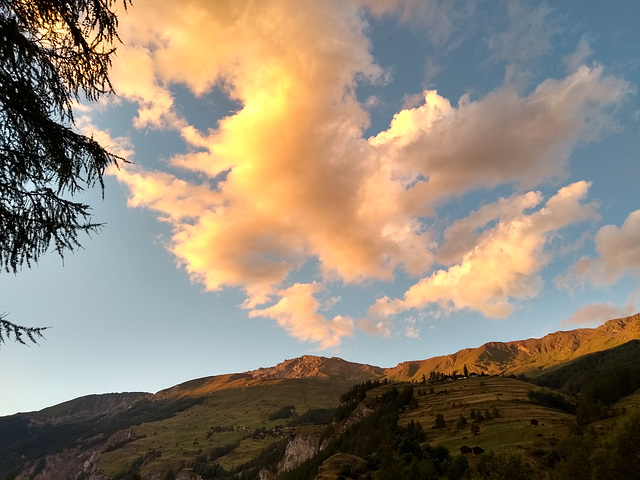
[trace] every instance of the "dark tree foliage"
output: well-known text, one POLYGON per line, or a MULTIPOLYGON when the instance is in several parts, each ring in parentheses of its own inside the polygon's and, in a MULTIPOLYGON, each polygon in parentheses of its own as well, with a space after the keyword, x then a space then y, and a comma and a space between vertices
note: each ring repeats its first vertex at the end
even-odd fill
POLYGON ((338 422, 343 420, 349 416, 357 407, 359 403, 365 399, 367 391, 380 386, 381 382, 378 380, 373 381, 369 380, 363 383, 354 385, 351 389, 341 395, 340 399, 341 405, 336 409, 335 420, 338 422))
POLYGON ((0 345, 4 344, 8 340, 12 339, 17 342, 26 345, 25 337, 31 342, 37 344, 38 339, 44 338, 43 331, 48 327, 26 327, 15 324, 6 320, 5 314, 0 314, 0 345))
POLYGON ((275 412, 272 413, 268 416, 268 420, 272 421, 275 420, 289 418, 295 415, 295 406, 291 405, 281 407, 281 408, 275 412))
MULTIPOLYGON (((262 450, 257 457, 232 469, 231 473, 235 479, 242 480, 252 480, 257 478, 258 472, 265 469, 269 470, 274 468, 277 464, 284 456, 288 442, 285 438, 271 443, 262 450)), ((223 469, 216 478, 225 478, 226 473, 223 469)))
MULTIPOLYGON (((103 189, 103 175, 107 167, 118 162, 119 158, 108 152, 93 139, 73 130, 72 103, 82 99, 94 100, 113 91, 108 75, 117 35, 117 18, 113 9, 114 0, 0 0, 0 233, 0 269, 15 273, 25 265, 30 268, 51 246, 61 255, 80 247, 79 234, 95 232, 101 225, 90 220, 90 206, 70 199, 76 194, 97 184, 103 189)), ((41 329, 16 328, 0 315, 0 332, 13 333, 18 341, 24 333, 31 341, 40 335, 41 329)), ((7 337, 0 337, 1 345, 7 337)))
POLYGON ((609 416, 612 412, 611 406, 621 398, 630 394, 640 388, 640 340, 632 340, 622 345, 603 351, 584 356, 566 365, 534 379, 535 383, 560 390, 565 393, 577 396, 578 400, 577 410, 578 422, 584 424, 609 416))
POLYGON ((553 462, 546 468, 549 473, 547 478, 554 480, 569 480, 632 479, 639 478, 640 466, 640 413, 636 411, 620 419, 615 428, 598 435, 595 431, 591 430, 579 435, 572 435, 561 442, 553 452, 553 462))
POLYGON ((476 478, 490 480, 529 480, 533 477, 533 472, 531 468, 523 462, 521 457, 516 454, 497 454, 490 452, 491 453, 481 455, 477 464, 476 471, 476 478))
POLYGON ((209 452, 208 457, 208 462, 213 462, 235 450, 241 443, 238 441, 233 443, 221 446, 217 446, 212 448, 209 452))
POLYGON ((320 409, 312 409, 295 418, 288 422, 289 426, 318 425, 330 424, 335 414, 335 409, 328 408, 326 409, 322 408, 320 409))
POLYGON ((532 390, 527 393, 529 400, 533 402, 547 407, 554 408, 570 413, 575 413, 576 409, 576 406, 570 402, 566 400, 562 394, 549 390, 541 389, 536 391, 532 390))

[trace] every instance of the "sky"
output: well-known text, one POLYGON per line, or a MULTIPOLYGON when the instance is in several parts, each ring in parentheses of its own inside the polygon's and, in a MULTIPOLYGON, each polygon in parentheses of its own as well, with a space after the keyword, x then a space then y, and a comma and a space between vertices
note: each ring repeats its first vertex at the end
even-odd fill
POLYGON ((75 126, 130 162, 108 170, 104 191, 87 191, 79 199, 92 205, 93 219, 105 224, 99 233, 82 239, 83 248, 62 258, 51 252, 35 267, 0 276, 0 308, 14 324, 51 327, 39 345, 6 344, 0 347, 0 415, 36 410, 87 394, 130 391, 154 392, 194 378, 257 369, 310 353, 384 367, 445 354, 486 343, 539 337, 554 331, 593 326, 640 311, 640 31, 640 8, 635 0, 608 2, 589 0, 557 2, 398 0, 275 1, 137 0, 126 11, 118 10, 120 39, 110 74, 116 94, 93 104, 77 104, 75 126))

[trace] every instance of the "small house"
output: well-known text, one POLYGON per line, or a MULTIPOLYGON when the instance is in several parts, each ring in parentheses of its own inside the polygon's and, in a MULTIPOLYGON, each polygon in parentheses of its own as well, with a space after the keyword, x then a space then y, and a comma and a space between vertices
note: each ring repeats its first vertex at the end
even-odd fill
POLYGON ((478 446, 474 446, 472 450, 473 455, 479 455, 485 452, 486 451, 482 448, 478 446))

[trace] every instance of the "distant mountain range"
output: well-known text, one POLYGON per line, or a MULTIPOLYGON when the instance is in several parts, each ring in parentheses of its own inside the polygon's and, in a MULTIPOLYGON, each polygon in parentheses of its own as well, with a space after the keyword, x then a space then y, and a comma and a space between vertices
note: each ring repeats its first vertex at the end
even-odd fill
POLYGON ((191 381, 157 393, 162 396, 203 394, 214 390, 230 388, 262 380, 305 378, 329 378, 356 382, 385 378, 396 381, 419 381, 423 374, 428 377, 431 371, 449 374, 456 372, 461 374, 466 364, 468 371, 493 375, 524 375, 534 377, 547 370, 585 355, 609 349, 635 339, 640 339, 640 313, 629 317, 611 320, 596 328, 587 328, 551 333, 539 339, 531 339, 508 342, 489 342, 479 347, 464 349, 452 354, 420 360, 403 362, 392 368, 387 368, 350 362, 337 357, 305 356, 286 360, 277 365, 237 374, 216 376, 191 381))
MULTIPOLYGON (((523 374, 531 378, 547 373, 587 355, 604 351, 640 338, 640 313, 629 317, 611 320, 594 329, 581 329, 552 333, 541 338, 509 342, 490 342, 476 348, 468 348, 449 355, 404 362, 390 369, 351 362, 336 357, 304 356, 284 361, 276 366, 239 373, 214 376, 191 380, 153 394, 140 392, 86 396, 35 412, 0 417, 0 477, 26 471, 20 478, 43 480, 70 478, 106 479, 128 461, 136 460, 141 454, 132 447, 139 444, 152 451, 161 448, 165 460, 170 457, 176 465, 188 464, 205 436, 209 442, 214 433, 228 439, 218 441, 229 444, 247 438, 247 431, 271 425, 269 418, 287 405, 294 406, 298 413, 335 408, 342 393, 357 383, 386 379, 393 382, 420 382, 433 371, 449 374, 462 373, 464 369, 481 374, 506 376, 523 374), (187 430, 194 438, 188 445, 179 443, 187 430)), ((154 459, 145 457, 141 462, 153 466, 154 459)), ((244 453, 249 458, 254 454, 249 451, 244 453)))
MULTIPOLYGON (((216 391, 247 387, 271 380, 311 378, 340 380, 346 384, 384 378, 395 381, 420 381, 424 374, 427 378, 432 371, 448 374, 456 373, 461 374, 466 366, 469 371, 491 375, 524 375, 532 377, 585 355, 605 350, 640 338, 640 313, 628 317, 610 320, 596 328, 585 328, 552 333, 538 339, 534 338, 508 342, 489 342, 479 347, 464 349, 452 354, 420 360, 402 362, 395 367, 387 368, 350 362, 337 357, 325 357, 308 355, 286 360, 273 367, 265 367, 241 373, 219 375, 191 380, 158 392, 155 398, 195 397, 209 394, 216 391)), ((49 418, 52 422, 63 418, 79 420, 127 407, 134 400, 149 393, 125 393, 121 394, 92 395, 73 400, 33 413, 34 418, 49 418)))
POLYGON ((395 367, 385 370, 384 374, 387 378, 400 381, 418 380, 424 374, 428 377, 431 370, 449 374, 455 371, 462 374, 465 364, 469 371, 496 375, 523 374, 530 377, 534 377, 549 369, 573 360, 585 355, 609 349, 635 339, 640 339, 640 313, 629 317, 611 320, 594 329, 585 328, 568 331, 561 331, 549 334, 539 339, 531 339, 508 342, 490 342, 476 348, 468 348, 449 355, 435 357, 424 360, 403 362, 395 367))

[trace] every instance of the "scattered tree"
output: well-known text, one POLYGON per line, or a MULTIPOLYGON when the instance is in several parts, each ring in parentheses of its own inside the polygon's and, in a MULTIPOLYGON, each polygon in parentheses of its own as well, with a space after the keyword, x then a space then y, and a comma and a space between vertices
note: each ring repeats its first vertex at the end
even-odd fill
POLYGON ((461 414, 456 425, 457 425, 458 428, 461 428, 467 424, 467 420, 465 416, 461 414))
POLYGON ((446 422, 443 415, 440 413, 439 413, 435 415, 435 428, 439 429, 442 428, 446 428, 446 422))

